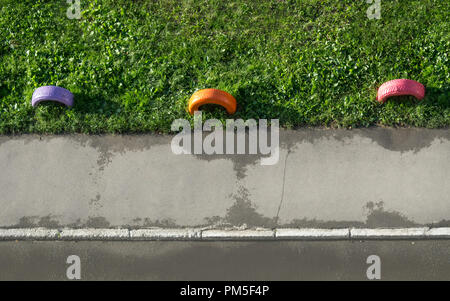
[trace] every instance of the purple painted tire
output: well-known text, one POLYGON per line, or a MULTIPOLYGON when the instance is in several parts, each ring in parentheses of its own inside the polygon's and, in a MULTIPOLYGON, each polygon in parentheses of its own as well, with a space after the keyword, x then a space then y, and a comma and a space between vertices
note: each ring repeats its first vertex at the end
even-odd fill
POLYGON ((44 86, 36 89, 33 94, 32 99, 32 106, 35 107, 42 101, 53 101, 61 103, 69 107, 72 107, 74 103, 74 95, 68 90, 60 87, 54 86, 44 86))

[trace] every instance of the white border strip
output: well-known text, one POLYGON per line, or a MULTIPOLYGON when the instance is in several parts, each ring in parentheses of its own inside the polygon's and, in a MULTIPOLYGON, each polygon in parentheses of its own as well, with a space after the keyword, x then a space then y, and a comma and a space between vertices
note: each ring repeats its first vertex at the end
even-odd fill
POLYGON ((311 229, 307 228, 303 229, 288 229, 285 228, 281 229, 275 229, 275 237, 279 239, 294 240, 346 240, 350 238, 350 229, 311 229))
POLYGON ((9 241, 20 240, 58 240, 60 231, 55 229, 33 228, 29 228, 25 229, 0 229, 0 241, 5 240, 9 241))
POLYGON ((450 239, 450 227, 443 227, 439 228, 432 228, 428 230, 425 234, 427 238, 434 239, 450 239))
POLYGON ((59 236, 63 240, 129 240, 129 230, 125 229, 62 229, 59 236))
POLYGON ((188 229, 146 229, 130 230, 130 239, 135 240, 201 240, 202 229, 186 228, 188 229))
POLYGON ((433 228, 423 227, 421 228, 366 228, 320 229, 307 228, 253 229, 239 229, 233 228, 227 229, 188 228, 172 229, 160 228, 138 229, 99 229, 95 228, 77 229, 56 229, 34 228, 12 229, 0 229, 0 241, 46 240, 53 241, 83 241, 87 240, 96 241, 157 241, 161 240, 172 241, 241 241, 262 240, 269 241, 292 240, 319 240, 323 241, 340 240, 402 240, 450 239, 450 227, 433 228))
POLYGON ((410 239, 425 238, 427 232, 430 228, 424 227, 422 228, 411 228, 389 229, 359 229, 355 228, 350 230, 350 238, 360 240, 369 239, 410 239))
POLYGON ((248 230, 249 229, 241 230, 236 229, 230 230, 216 230, 212 229, 210 230, 206 230, 202 231, 202 239, 205 240, 271 240, 275 239, 275 231, 270 229, 266 229, 248 230))

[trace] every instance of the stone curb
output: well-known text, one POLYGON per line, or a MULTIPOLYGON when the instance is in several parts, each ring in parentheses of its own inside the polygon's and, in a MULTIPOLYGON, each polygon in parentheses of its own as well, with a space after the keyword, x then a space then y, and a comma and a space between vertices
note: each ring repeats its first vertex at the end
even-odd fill
POLYGON ((353 239, 363 239, 361 240, 368 239, 422 239, 426 238, 426 234, 429 228, 425 227, 419 228, 405 228, 391 229, 387 228, 371 229, 360 229, 354 228, 350 229, 350 238, 353 239))
POLYGON ((27 229, 0 229, 0 241, 28 240, 58 240, 60 231, 55 229, 33 228, 27 229))
POLYGON ((65 240, 128 240, 130 236, 129 235, 129 229, 95 229, 62 229, 59 235, 60 239, 65 240))
POLYGON ((297 240, 345 240, 349 239, 350 235, 350 229, 275 229, 275 237, 280 239, 297 240))
POLYGON ((202 239, 205 240, 273 240, 275 237, 275 231, 267 229, 253 230, 234 230, 236 229, 228 230, 217 230, 211 229, 213 230, 206 230, 202 231, 202 239))
POLYGON ((450 227, 443 227, 441 228, 432 228, 427 231, 425 235, 426 235, 427 238, 434 239, 450 239, 450 227))
POLYGON ((92 228, 80 229, 50 229, 40 228, 0 229, 0 241, 48 240, 53 241, 81 241, 85 240, 116 241, 155 241, 159 240, 172 241, 231 241, 235 240, 242 241, 263 240, 267 241, 296 240, 315 240, 320 241, 343 240, 400 240, 419 239, 423 240, 432 239, 450 239, 450 227, 432 228, 422 227, 420 228, 381 228, 365 229, 351 228, 335 229, 291 228, 269 229, 215 229, 193 228, 168 229, 162 228, 138 229, 96 229, 92 228))
POLYGON ((130 239, 135 240, 201 240, 201 229, 138 229, 136 230, 130 230, 130 239))

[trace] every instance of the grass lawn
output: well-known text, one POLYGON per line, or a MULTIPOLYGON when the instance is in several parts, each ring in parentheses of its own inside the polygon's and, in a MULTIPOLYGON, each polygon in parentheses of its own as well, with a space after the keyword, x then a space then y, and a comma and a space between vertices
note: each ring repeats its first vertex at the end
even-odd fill
MULTIPOLYGON (((186 109, 190 94, 201 88, 219 88, 233 94, 238 102, 238 111, 232 118, 278 118, 284 127, 310 126, 365 127, 372 125, 436 127, 450 126, 450 38, 449 29, 450 1, 436 0, 381 0, 381 20, 369 20, 365 12, 370 5, 361 0, 80 0, 83 12, 80 20, 71 20, 66 15, 68 4, 62 0, 0 0, 0 134, 17 133, 74 133, 169 132, 172 121, 177 118, 191 118, 186 109), (384 82, 396 78, 410 78, 421 82, 428 88, 425 101, 418 102, 410 97, 392 99, 383 105, 375 101, 377 87, 384 82), (45 104, 33 109, 30 102, 34 89, 43 85, 60 85, 75 93, 75 106, 69 110, 57 104, 45 104)), ((223 119, 230 118, 222 108, 207 107, 203 117, 223 119)))

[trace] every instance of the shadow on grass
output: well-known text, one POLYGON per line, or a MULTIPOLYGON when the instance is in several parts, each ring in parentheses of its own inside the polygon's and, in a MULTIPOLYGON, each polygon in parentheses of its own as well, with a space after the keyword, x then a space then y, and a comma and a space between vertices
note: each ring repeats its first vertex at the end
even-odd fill
POLYGON ((75 101, 74 105, 72 109, 76 112, 84 114, 101 114, 106 116, 104 117, 108 117, 117 113, 123 109, 119 103, 109 100, 102 95, 97 94, 89 95, 81 93, 74 93, 74 97, 75 101))
MULTIPOLYGON (((245 120, 251 118, 256 120, 261 119, 266 119, 270 122, 271 119, 279 119, 281 124, 288 127, 293 126, 301 126, 306 124, 306 117, 302 115, 299 111, 298 105, 294 104, 292 106, 288 105, 295 96, 293 93, 277 93, 279 88, 269 83, 252 83, 245 86, 239 87, 234 95, 238 101, 236 116, 234 119, 241 118, 245 120), (265 93, 261 91, 275 91, 270 93, 265 93)), ((301 88, 296 85, 289 90, 293 92, 301 88)))
POLYGON ((69 109, 77 113, 84 114, 93 114, 102 115, 106 117, 119 113, 122 109, 121 105, 115 102, 108 100, 103 96, 99 95, 90 95, 79 93, 74 93, 74 103, 73 107, 69 108, 63 104, 59 102, 53 101, 45 101, 41 102, 38 106, 41 111, 40 113, 45 115, 52 116, 57 116, 64 115, 67 109, 69 109))
POLYGON ((423 100, 419 100, 412 96, 394 96, 387 99, 386 103, 390 103, 403 104, 407 106, 413 106, 418 105, 438 107, 444 109, 450 108, 450 88, 447 87, 443 88, 430 87, 426 87, 425 97, 423 100))
POLYGON ((427 102, 431 104, 436 104, 442 108, 445 109, 450 108, 450 87, 439 88, 431 87, 427 87, 426 89, 425 102, 427 102))

